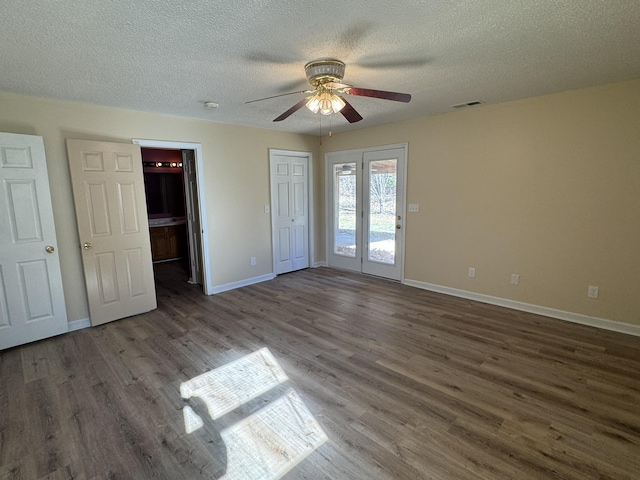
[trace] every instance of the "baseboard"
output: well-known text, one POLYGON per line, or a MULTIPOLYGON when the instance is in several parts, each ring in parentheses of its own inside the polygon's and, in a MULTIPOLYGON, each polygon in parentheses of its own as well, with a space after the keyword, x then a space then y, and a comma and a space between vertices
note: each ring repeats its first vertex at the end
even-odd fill
POLYGON ((444 294, 472 300, 522 311, 598 328, 636 336, 640 336, 640 325, 636 325, 569 312, 532 304, 467 291, 413 280, 406 279, 403 283, 409 286, 444 294))
POLYGON ((318 262, 314 262, 313 264, 313 268, 326 267, 327 265, 325 261, 320 261, 318 262))
POLYGON ((235 289, 271 280, 275 278, 275 274, 270 273, 264 275, 258 276, 235 282, 233 282, 217 286, 215 286, 211 289, 210 294, 216 294, 235 289))
POLYGON ((84 319, 80 319, 68 322, 68 332, 70 332, 86 328, 91 327, 91 325, 90 318, 82 318, 84 319))

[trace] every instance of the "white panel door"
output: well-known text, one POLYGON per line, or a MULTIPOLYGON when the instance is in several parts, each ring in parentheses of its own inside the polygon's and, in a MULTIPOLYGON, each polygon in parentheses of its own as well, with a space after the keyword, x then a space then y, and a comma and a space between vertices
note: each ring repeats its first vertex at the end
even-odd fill
POLYGON ((99 325, 114 320, 150 311, 157 307, 152 262, 140 147, 135 145, 75 140, 67 140, 67 145, 80 243, 92 325, 99 325))
POLYGON ((43 139, 38 136, 0 133, 0 350, 67 332, 68 328, 49 185, 43 139))
POLYGON ((272 220, 274 232, 273 236, 275 273, 281 274, 309 267, 308 184, 308 157, 271 154, 271 160, 272 220))

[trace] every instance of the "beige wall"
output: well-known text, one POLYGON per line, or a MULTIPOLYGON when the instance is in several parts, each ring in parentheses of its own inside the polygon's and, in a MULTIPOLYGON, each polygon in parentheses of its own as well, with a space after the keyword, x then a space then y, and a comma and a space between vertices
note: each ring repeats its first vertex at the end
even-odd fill
MULTIPOLYGON (((319 141, 316 137, 222 124, 193 119, 66 102, 54 101, 0 93, 0 131, 16 133, 39 135, 43 137, 47 159, 67 310, 70 321, 89 317, 88 312, 65 144, 65 138, 75 138, 130 143, 132 138, 201 143, 203 151, 212 282, 216 286, 272 273, 271 236, 270 216, 264 213, 264 205, 270 204, 268 148, 313 152, 315 163, 321 163, 318 153, 319 141), (257 257, 257 265, 252 267, 249 260, 251 256, 257 257)), ((316 171, 321 172, 321 165, 314 165, 316 171)))
POLYGON ((640 325, 640 80, 500 104, 483 106, 453 113, 343 133, 324 140, 322 158, 326 152, 405 142, 409 144, 407 202, 420 205, 420 212, 407 215, 405 278, 414 280, 615 321, 640 325), (587 285, 600 286, 600 297, 596 300, 587 298, 587 285), (520 286, 510 285, 510 274, 520 274, 520 286), (478 269, 475 280, 467 276, 470 265, 478 269))
POLYGON ((476 108, 384 126, 358 130, 323 138, 323 146, 315 137, 104 107, 0 94, 0 131, 41 135, 45 143, 69 320, 87 318, 88 314, 64 139, 77 138, 125 142, 138 138, 201 143, 203 148, 212 281, 216 287, 272 272, 270 220, 262 208, 269 203, 268 148, 308 151, 314 153, 316 260, 324 260, 324 152, 409 142, 407 201, 421 205, 419 213, 408 214, 405 278, 585 315, 640 325, 640 79, 628 82, 476 108), (600 286, 600 299, 594 300, 586 297, 587 285, 600 286), (520 274, 520 286, 509 285, 511 272, 520 274), (477 277, 471 280, 466 274, 469 266, 477 267, 477 277), (257 257, 257 267, 249 266, 250 256, 257 257))

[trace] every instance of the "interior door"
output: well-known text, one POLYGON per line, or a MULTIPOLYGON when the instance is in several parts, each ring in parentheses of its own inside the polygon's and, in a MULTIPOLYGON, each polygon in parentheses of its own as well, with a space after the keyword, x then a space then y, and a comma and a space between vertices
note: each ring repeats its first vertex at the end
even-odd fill
POLYGON ((152 262, 140 146, 134 145, 68 139, 67 145, 80 243, 92 325, 99 325, 114 320, 150 311, 157 308, 152 262))
POLYGON ((308 156, 302 156, 271 154, 271 183, 273 236, 275 273, 281 274, 309 267, 308 184, 308 156))
POLYGON ((0 350, 67 332, 68 328, 49 185, 43 139, 38 136, 0 133, 0 350))
POLYGON ((187 212, 187 222, 189 242, 190 260, 190 283, 203 284, 203 279, 201 229, 199 212, 195 155, 193 150, 182 150, 183 166, 183 174, 185 185, 185 200, 187 212))
POLYGON ((328 265, 397 280, 403 279, 404 222, 406 172, 406 147, 398 147, 327 153, 328 217, 328 265))

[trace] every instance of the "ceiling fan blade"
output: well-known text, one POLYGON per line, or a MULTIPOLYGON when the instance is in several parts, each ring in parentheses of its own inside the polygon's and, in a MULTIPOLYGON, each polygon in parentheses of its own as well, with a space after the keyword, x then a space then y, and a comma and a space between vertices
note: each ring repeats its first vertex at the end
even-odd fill
POLYGON ((322 85, 325 87, 335 90, 343 91, 346 89, 352 88, 352 86, 350 85, 339 83, 332 82, 328 82, 322 85))
POLYGON ((350 123, 354 123, 359 121, 364 118, 355 110, 353 106, 346 101, 343 97, 339 97, 345 102, 345 106, 339 111, 350 123))
POLYGON ((292 107, 279 116, 272 121, 274 122, 278 122, 284 120, 297 111, 301 108, 305 106, 308 101, 308 98, 304 98, 292 107))
POLYGON ((353 95, 370 97, 389 100, 407 103, 412 99, 410 94, 394 92, 385 91, 369 89, 351 87, 344 90, 344 92, 353 95))
POLYGON ((286 93, 258 99, 245 102, 245 104, 253 103, 256 102, 275 98, 289 95, 305 93, 312 93, 315 91, 313 90, 302 90, 304 91, 299 91, 286 93))

